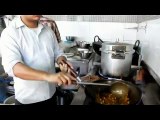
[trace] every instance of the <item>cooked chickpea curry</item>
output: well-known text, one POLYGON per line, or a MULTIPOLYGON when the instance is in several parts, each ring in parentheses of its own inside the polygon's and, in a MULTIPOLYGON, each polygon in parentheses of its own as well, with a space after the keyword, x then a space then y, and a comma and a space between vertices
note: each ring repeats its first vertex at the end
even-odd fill
POLYGON ((101 94, 96 94, 96 102, 104 105, 129 105, 130 104, 128 94, 125 96, 123 97, 125 98, 117 98, 114 94, 110 93, 102 93, 104 94, 99 95, 101 94))

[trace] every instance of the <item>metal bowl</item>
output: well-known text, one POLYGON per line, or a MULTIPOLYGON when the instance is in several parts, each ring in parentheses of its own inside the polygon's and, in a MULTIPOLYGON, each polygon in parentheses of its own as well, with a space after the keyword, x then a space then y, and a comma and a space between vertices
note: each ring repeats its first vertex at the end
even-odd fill
POLYGON ((4 104, 11 105, 15 105, 15 95, 13 95, 9 97, 4 100, 4 104))
POLYGON ((90 57, 92 53, 93 52, 86 53, 80 52, 80 56, 82 59, 86 59, 90 58, 90 57))
POLYGON ((83 48, 88 49, 90 48, 90 43, 85 41, 77 41, 77 44, 79 48, 83 48))
POLYGON ((86 44, 80 44, 79 46, 80 48, 84 48, 89 49, 90 48, 90 44, 88 43, 84 43, 86 44))
POLYGON ((88 50, 90 49, 77 48, 79 49, 77 49, 79 54, 81 58, 82 59, 86 59, 90 58, 90 57, 92 53, 93 52, 88 50))
POLYGON ((66 40, 69 41, 75 41, 75 38, 77 37, 71 36, 66 36, 66 40))
POLYGON ((78 90, 79 89, 79 85, 75 85, 74 84, 70 85, 62 85, 60 88, 63 90, 78 90))

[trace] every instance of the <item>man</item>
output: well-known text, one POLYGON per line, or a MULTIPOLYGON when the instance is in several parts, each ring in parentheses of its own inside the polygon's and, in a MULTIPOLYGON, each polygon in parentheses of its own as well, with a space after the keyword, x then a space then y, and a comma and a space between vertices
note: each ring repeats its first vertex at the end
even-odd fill
POLYGON ((50 27, 42 25, 39 21, 42 15, 22 15, 13 20, 13 22, 2 32, 1 39, 1 47, 0 45, 2 56, 2 63, 6 72, 14 78, 14 84, 15 92, 16 104, 29 104, 33 103, 37 104, 44 103, 51 103, 55 101, 56 85, 70 85, 76 78, 70 75, 70 70, 67 66, 63 61, 68 61, 63 54, 62 50, 60 49, 54 33, 50 28, 50 27), (62 72, 55 73, 55 61, 59 65, 62 72))

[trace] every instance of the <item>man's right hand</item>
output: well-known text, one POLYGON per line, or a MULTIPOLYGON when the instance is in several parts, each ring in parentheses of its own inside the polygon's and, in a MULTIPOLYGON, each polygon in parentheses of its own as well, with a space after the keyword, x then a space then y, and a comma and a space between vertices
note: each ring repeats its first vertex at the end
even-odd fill
POLYGON ((47 74, 46 79, 48 82, 52 82, 58 84, 59 86, 64 85, 71 85, 75 80, 76 82, 76 78, 75 78, 68 73, 60 72, 59 73, 51 74, 47 74))

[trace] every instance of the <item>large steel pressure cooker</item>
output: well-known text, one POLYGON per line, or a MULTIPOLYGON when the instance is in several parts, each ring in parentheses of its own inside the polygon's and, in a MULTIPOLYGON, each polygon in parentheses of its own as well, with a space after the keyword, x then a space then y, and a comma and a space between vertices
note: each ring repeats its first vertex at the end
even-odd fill
POLYGON ((122 77, 127 77, 129 74, 131 67, 132 59, 132 55, 134 52, 133 46, 132 44, 116 42, 112 42, 114 43, 104 43, 102 44, 101 53, 101 70, 103 75, 105 76, 122 77))

